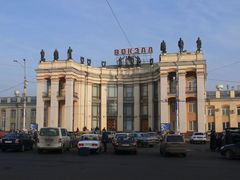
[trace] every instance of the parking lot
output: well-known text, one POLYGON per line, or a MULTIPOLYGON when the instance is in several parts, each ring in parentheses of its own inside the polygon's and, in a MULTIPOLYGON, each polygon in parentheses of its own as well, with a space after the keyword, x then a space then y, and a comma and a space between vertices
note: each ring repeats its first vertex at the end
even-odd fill
POLYGON ((62 154, 54 152, 39 154, 35 151, 17 152, 12 151, 4 152, 0 152, 0 173, 1 179, 51 179, 49 178, 58 179, 109 179, 180 179, 228 179, 232 178, 236 179, 240 177, 239 168, 240 170, 240 160, 227 160, 220 156, 220 154, 216 152, 210 152, 209 148, 209 144, 189 144, 187 157, 174 156, 166 157, 159 156, 159 145, 152 148, 139 148, 137 155, 125 153, 115 154, 111 145, 109 144, 107 153, 93 154, 86 156, 79 156, 76 149, 71 150, 62 154))

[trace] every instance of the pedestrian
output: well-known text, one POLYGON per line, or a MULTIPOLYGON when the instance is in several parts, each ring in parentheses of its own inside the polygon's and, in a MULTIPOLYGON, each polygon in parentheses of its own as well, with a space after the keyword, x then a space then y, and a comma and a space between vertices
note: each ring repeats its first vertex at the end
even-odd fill
POLYGON ((221 148, 223 143, 222 142, 222 133, 218 133, 217 135, 216 142, 217 146, 216 144, 217 147, 217 150, 221 150, 219 149, 221 148))
POLYGON ((107 152, 107 145, 108 139, 108 135, 105 128, 103 128, 102 133, 102 141, 104 148, 104 152, 107 152))
POLYGON ((210 136, 210 148, 213 153, 216 149, 217 142, 216 141, 216 134, 214 130, 212 130, 210 136))

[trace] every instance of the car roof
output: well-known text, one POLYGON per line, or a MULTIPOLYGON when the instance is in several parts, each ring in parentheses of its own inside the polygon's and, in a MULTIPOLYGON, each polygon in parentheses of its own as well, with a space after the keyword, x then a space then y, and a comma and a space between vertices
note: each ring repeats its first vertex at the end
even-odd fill
POLYGON ((99 134, 84 134, 81 136, 99 136, 99 134))

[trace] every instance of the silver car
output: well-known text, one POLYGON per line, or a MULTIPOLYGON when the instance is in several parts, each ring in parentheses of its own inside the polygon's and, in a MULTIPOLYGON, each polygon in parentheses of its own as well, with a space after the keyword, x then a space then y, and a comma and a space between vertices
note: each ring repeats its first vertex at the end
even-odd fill
POLYGON ((182 135, 172 134, 168 134, 170 135, 165 135, 164 139, 163 140, 160 145, 160 154, 166 156, 169 154, 183 154, 181 155, 186 156, 187 152, 186 145, 185 141, 182 135))
POLYGON ((41 153, 45 150, 57 150, 62 153, 63 152, 70 149, 70 138, 66 129, 57 127, 58 128, 50 127, 45 127, 47 128, 42 128, 40 129, 37 144, 37 149, 39 153, 41 153))

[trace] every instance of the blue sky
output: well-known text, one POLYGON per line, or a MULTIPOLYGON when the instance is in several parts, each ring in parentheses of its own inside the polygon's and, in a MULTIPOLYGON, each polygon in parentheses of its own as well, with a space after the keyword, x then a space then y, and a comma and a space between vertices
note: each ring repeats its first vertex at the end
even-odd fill
MULTIPOLYGON (((27 63, 28 95, 36 95, 36 89, 35 70, 37 67, 40 56, 39 52, 43 48, 46 54, 46 58, 51 60, 53 57, 53 52, 56 47, 59 51, 60 59, 66 59, 66 53, 68 46, 72 47, 74 60, 78 62, 80 56, 91 58, 94 66, 100 66, 101 60, 107 60, 107 64, 116 64, 113 52, 114 48, 127 48, 129 45, 119 28, 105 0, 8 0, 0 0, 0 96, 9 96, 13 95, 16 89, 22 91, 23 85, 17 85, 23 81, 23 68, 18 64, 13 62, 14 58, 21 62, 25 58, 27 63)), ((112 7, 127 35, 133 47, 152 46, 154 51, 153 57, 155 62, 158 62, 159 50, 159 44, 163 39, 167 44, 167 51, 173 53, 178 51, 177 42, 181 36, 184 41, 185 45, 184 49, 188 51, 195 51, 196 47, 196 40, 198 36, 202 39, 204 56, 207 61, 208 74, 207 89, 212 91, 217 83, 232 86, 240 85, 239 75, 240 59, 239 55, 240 45, 240 0, 183 0, 179 1, 175 0, 108 0, 112 7)))

